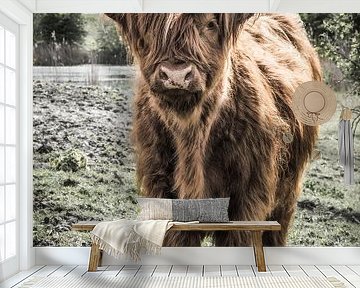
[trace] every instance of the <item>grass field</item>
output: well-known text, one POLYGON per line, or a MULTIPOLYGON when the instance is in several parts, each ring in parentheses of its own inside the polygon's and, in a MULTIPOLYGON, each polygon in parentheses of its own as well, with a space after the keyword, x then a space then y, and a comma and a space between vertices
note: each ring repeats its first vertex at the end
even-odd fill
POLYGON ((350 186, 343 185, 343 170, 338 161, 338 126, 340 110, 339 109, 329 122, 321 126, 317 147, 321 152, 321 159, 313 161, 310 165, 305 177, 304 182, 303 193, 298 203, 298 207, 293 227, 289 236, 289 245, 303 246, 360 246, 360 204, 360 174, 359 170, 360 150, 360 136, 358 131, 354 140, 356 160, 355 161, 355 175, 356 185, 350 186))
MULTIPOLYGON (((116 90, 92 86, 69 84, 46 83, 38 81, 34 82, 34 246, 89 246, 89 237, 87 233, 70 232, 71 224, 81 220, 109 220, 119 218, 132 218, 137 214, 135 169, 129 135, 132 120, 131 103, 132 88, 130 80, 116 90)), ((356 167, 356 186, 346 187, 342 182, 342 168, 338 165, 337 132, 338 114, 330 122, 322 126, 318 147, 322 154, 322 158, 311 163, 304 181, 304 190, 299 202, 295 220, 289 238, 289 245, 296 246, 360 246, 360 196, 359 171, 356 167)), ((359 151, 360 138, 358 134, 355 143, 356 151, 359 151)))

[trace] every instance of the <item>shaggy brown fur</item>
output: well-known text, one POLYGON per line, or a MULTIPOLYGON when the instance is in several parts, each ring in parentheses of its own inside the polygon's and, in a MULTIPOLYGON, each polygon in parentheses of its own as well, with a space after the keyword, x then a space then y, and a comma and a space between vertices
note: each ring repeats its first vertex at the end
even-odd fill
MULTIPOLYGON (((271 14, 260 15, 238 14, 106 14, 116 21, 120 33, 128 42, 141 72, 139 76, 135 98, 135 115, 133 131, 136 151, 138 180, 143 194, 149 197, 184 198, 231 197, 229 213, 230 220, 278 220, 282 226, 282 232, 264 233, 264 245, 285 245, 288 231, 301 189, 301 179, 317 138, 317 128, 303 125, 296 120, 289 106, 295 88, 304 81, 321 80, 321 72, 318 57, 308 40, 298 16, 271 14), (174 59, 189 63, 199 71, 199 81, 196 92, 181 93, 170 100, 157 90, 154 79, 158 65, 170 59, 174 59), (285 131, 292 131, 295 140, 290 144, 285 144, 281 138, 285 131)), ((246 233, 230 232, 217 232, 213 234, 216 246, 231 246, 250 245, 251 239, 246 233)), ((166 246, 198 246, 203 235, 192 232, 171 233, 166 239, 166 246)))

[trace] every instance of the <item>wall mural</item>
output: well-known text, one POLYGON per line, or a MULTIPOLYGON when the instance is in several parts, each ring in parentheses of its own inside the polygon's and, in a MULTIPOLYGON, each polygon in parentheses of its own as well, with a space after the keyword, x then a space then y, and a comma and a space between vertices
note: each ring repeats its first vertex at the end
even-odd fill
MULTIPOLYGON (((282 231, 264 233, 264 244, 268 246, 358 246, 360 242, 360 192, 357 148, 360 138, 357 126, 360 121, 360 71, 357 67, 360 56, 360 14, 308 14, 294 15, 264 14, 110 14, 103 15, 81 14, 36 14, 34 20, 34 246, 85 246, 90 244, 89 234, 70 231, 72 223, 83 220, 106 220, 135 218, 138 212, 137 195, 167 198, 230 198, 229 220, 278 220, 282 225, 282 231), (306 96, 311 92, 296 89, 301 84, 314 80, 326 82, 316 93, 312 90, 311 107, 322 106, 317 110, 304 112, 314 124, 301 121, 294 106, 294 97, 299 97, 306 108, 306 96), (353 142, 356 159, 347 157, 349 148, 353 142), (322 93, 325 97, 325 103, 313 100, 322 93), (340 113, 344 122, 339 127, 340 113), (334 91, 333 101, 327 100, 334 91)), ((165 239, 166 246, 247 246, 251 241, 247 234, 224 232, 205 235, 194 232, 170 232, 165 239)))

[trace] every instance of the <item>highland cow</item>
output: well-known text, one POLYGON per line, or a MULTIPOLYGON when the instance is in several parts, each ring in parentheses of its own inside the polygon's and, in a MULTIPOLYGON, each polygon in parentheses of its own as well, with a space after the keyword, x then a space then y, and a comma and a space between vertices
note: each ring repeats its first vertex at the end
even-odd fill
MULTIPOLYGON (((305 33, 300 17, 293 15, 263 14, 259 15, 245 14, 106 14, 115 20, 120 35, 127 41, 140 71, 136 86, 133 134, 137 163, 137 174, 142 194, 149 197, 178 198, 203 198, 230 197, 229 220, 277 220, 282 226, 282 232, 271 232, 263 234, 264 246, 285 246, 289 228, 301 190, 302 177, 315 145, 318 131, 317 127, 306 126, 298 122, 289 106, 296 88, 301 83, 312 80, 322 80, 319 60, 305 33), (282 136, 289 131, 293 136, 293 142, 284 141, 282 136)), ((214 232, 213 237, 216 246, 246 246, 251 244, 251 239, 246 232, 214 232)), ((173 246, 199 246, 203 235, 196 232, 168 233, 164 245, 173 246)))

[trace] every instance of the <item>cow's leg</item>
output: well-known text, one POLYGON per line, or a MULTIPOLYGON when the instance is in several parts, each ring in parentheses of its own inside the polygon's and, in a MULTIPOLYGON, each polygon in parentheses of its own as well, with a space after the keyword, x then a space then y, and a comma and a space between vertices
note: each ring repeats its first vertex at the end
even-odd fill
POLYGON ((272 221, 278 221, 281 226, 281 231, 268 231, 264 232, 263 236, 263 240, 264 246, 285 246, 287 241, 288 231, 293 219, 293 216, 295 212, 295 207, 294 203, 286 205, 283 205, 276 208, 268 219, 272 221))
POLYGON ((297 202, 302 190, 302 178, 307 164, 310 158, 317 137, 318 129, 317 127, 308 126, 304 125, 301 129, 297 128, 296 130, 298 134, 295 134, 294 140, 293 145, 289 151, 290 159, 288 160, 288 164, 285 168, 281 177, 278 181, 278 186, 276 192, 276 207, 269 214, 268 220, 278 221, 281 225, 281 231, 268 231, 263 234, 263 242, 265 246, 284 246, 286 245, 289 228, 292 223, 296 208, 297 202))
POLYGON ((214 234, 215 245, 221 247, 231 247, 246 246, 250 246, 251 244, 251 236, 250 232, 244 231, 240 232, 236 231, 215 231, 214 234))
POLYGON ((166 234, 164 241, 163 246, 172 247, 197 247, 201 245, 201 242, 205 235, 206 234, 202 232, 172 231, 168 231, 166 234))
POLYGON ((171 137, 164 125, 160 123, 155 113, 146 104, 142 103, 146 100, 137 94, 137 100, 135 104, 135 120, 132 135, 132 139, 134 143, 136 154, 136 168, 138 185, 140 186, 140 194, 147 197, 160 198, 177 198, 173 191, 173 173, 175 168, 176 156, 171 137))
POLYGON ((140 152, 138 153, 137 164, 137 171, 139 183, 141 186, 141 195, 144 196, 154 198, 173 198, 172 194, 173 180, 173 165, 168 159, 174 156, 171 150, 167 150, 162 146, 159 143, 157 147, 164 148, 162 152, 152 146, 145 148, 140 152))
MULTIPOLYGON (((231 221, 261 221, 266 219, 266 215, 270 205, 269 203, 262 203, 258 198, 256 203, 252 203, 251 201, 245 202, 248 205, 241 207, 235 208, 234 202, 238 203, 236 200, 230 203, 229 212, 229 217, 231 221), (254 207, 262 207, 260 208, 254 209, 254 207)), ((216 246, 227 246, 231 247, 244 246, 250 246, 252 243, 252 237, 250 232, 244 231, 218 231, 214 233, 214 241, 216 246)))
POLYGON ((300 194, 301 190, 301 179, 300 175, 303 173, 298 173, 294 172, 293 175, 298 176, 293 179, 281 179, 280 182, 281 184, 278 188, 276 193, 278 201, 277 200, 277 205, 267 218, 267 220, 272 221, 278 221, 281 226, 281 231, 268 231, 264 232, 263 236, 263 240, 264 246, 285 246, 287 241, 288 231, 293 219, 296 209, 297 200, 300 194))

